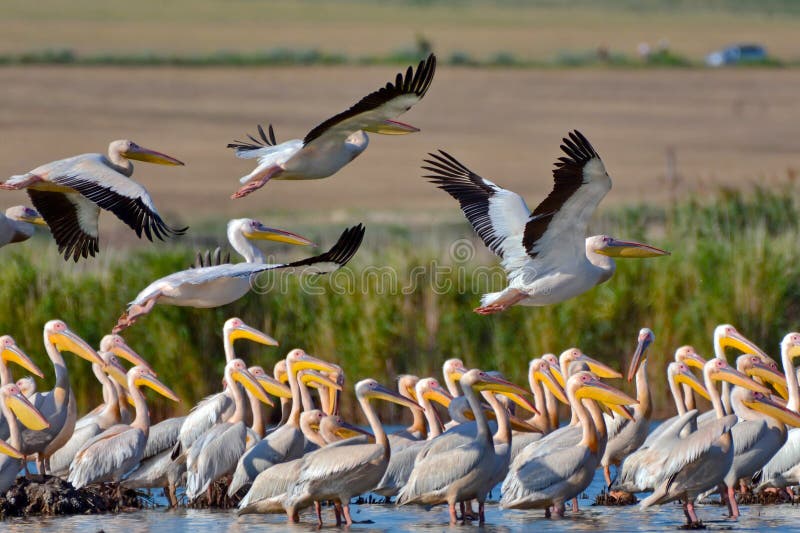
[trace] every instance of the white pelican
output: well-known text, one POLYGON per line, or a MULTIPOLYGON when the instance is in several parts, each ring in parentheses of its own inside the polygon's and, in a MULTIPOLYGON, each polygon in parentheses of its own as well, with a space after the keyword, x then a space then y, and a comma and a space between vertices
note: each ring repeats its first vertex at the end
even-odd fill
MULTIPOLYGON (((758 482, 757 491, 767 487, 785 488, 800 484, 800 429, 794 428, 788 432, 787 441, 768 463, 754 477, 754 481, 758 482)), ((784 336, 781 343, 781 355, 788 392, 787 408, 795 412, 800 411, 800 391, 794 365, 794 359, 800 356, 800 333, 793 332, 784 336)))
POLYGON ((43 338, 46 351, 54 367, 55 373, 55 386, 51 391, 38 392, 31 397, 31 402, 48 421, 50 425, 45 431, 22 430, 22 451, 27 455, 38 454, 37 464, 39 473, 45 474, 48 458, 69 439, 73 431, 77 416, 76 405, 73 392, 70 385, 69 376, 64 360, 61 354, 61 350, 69 351, 90 362, 100 365, 105 364, 98 354, 82 339, 69 329, 62 320, 51 320, 44 325, 43 338))
POLYGON ((408 110, 424 97, 432 81, 436 65, 436 57, 432 54, 419 64, 415 72, 410 66, 404 75, 398 72, 395 81, 366 96, 349 109, 328 119, 308 132, 303 140, 297 139, 278 144, 270 124, 268 137, 259 125, 260 141, 248 135, 252 142, 235 141, 227 146, 234 149, 238 158, 258 158, 259 164, 252 172, 239 180, 243 185, 231 198, 241 198, 264 186, 270 179, 293 180, 321 179, 331 176, 351 161, 367 148, 369 140, 366 132, 385 134, 403 134, 417 132, 417 128, 391 120, 408 110))
MULTIPOLYGON (((190 448, 197 438, 217 423, 225 421, 233 412, 234 405, 230 390, 208 396, 192 408, 181 427, 178 440, 172 453, 172 459, 178 459, 180 455, 190 448)), ((223 328, 223 347, 226 364, 235 359, 234 342, 239 339, 246 339, 268 346, 278 346, 278 342, 268 335, 247 325, 239 317, 232 317, 225 321, 223 328)))
POLYGON ((540 453, 526 457, 519 456, 510 469, 502 485, 501 507, 519 509, 545 508, 548 518, 552 507, 562 517, 564 513, 565 502, 574 498, 589 486, 605 449, 606 434, 603 417, 598 405, 593 401, 583 400, 596 400, 607 405, 635 405, 636 401, 620 391, 602 382, 590 372, 581 371, 569 377, 565 388, 570 405, 577 414, 581 430, 581 437, 578 443, 554 449, 543 446, 537 447, 540 453))
POLYGON ((7 208, 4 215, 0 213, 0 247, 13 243, 21 242, 29 239, 33 234, 35 229, 35 225, 46 225, 46 223, 36 210, 25 206, 20 205, 7 208))
POLYGON ((349 507, 351 498, 370 490, 377 485, 385 472, 390 454, 390 447, 387 436, 370 400, 381 399, 393 402, 403 406, 420 409, 415 403, 386 388, 373 379, 365 379, 355 385, 356 396, 375 437, 375 444, 340 444, 325 447, 304 456, 299 475, 284 495, 262 501, 264 512, 278 512, 285 510, 289 522, 297 522, 299 511, 317 502, 331 500, 342 505, 346 525, 353 523, 349 507))
POLYGON ((425 177, 456 199, 473 228, 489 249, 501 258, 510 285, 501 292, 482 295, 481 306, 474 310, 481 315, 500 312, 513 305, 542 306, 558 303, 576 296, 611 278, 615 270, 614 257, 653 257, 669 253, 645 244, 618 240, 602 234, 586 238, 587 225, 598 204, 611 188, 611 181, 599 156, 586 138, 578 131, 570 132, 561 146, 567 157, 560 157, 554 168, 554 188, 546 199, 531 213, 522 197, 474 173, 446 152, 431 155, 423 169, 432 173, 425 177))
POLYGON ((137 366, 130 369, 127 374, 128 390, 135 406, 136 415, 134 420, 130 425, 121 424, 113 426, 90 440, 78 451, 70 467, 69 481, 76 489, 90 484, 102 482, 115 482, 119 491, 119 483, 122 477, 138 465, 144 453, 150 426, 149 414, 145 399, 140 387, 147 386, 165 397, 177 402, 181 401, 171 390, 158 380, 148 368, 137 366))
POLYGON ((0 389, 0 408, 9 426, 10 432, 9 443, 0 440, 0 477, 0 493, 4 493, 10 487, 23 467, 24 456, 18 451, 22 446, 22 439, 18 420, 22 422, 25 426, 33 430, 41 430, 46 428, 49 424, 41 414, 29 401, 15 384, 5 384, 0 389), (11 448, 7 449, 10 444, 11 448))
POLYGON ((619 469, 621 462, 642 445, 648 434, 650 419, 652 415, 652 406, 647 378, 647 358, 646 351, 655 339, 654 333, 648 328, 642 328, 639 333, 637 341, 637 347, 631 361, 627 378, 629 383, 636 377, 636 395, 637 403, 632 410, 632 418, 627 418, 615 413, 613 417, 606 415, 606 422, 608 434, 606 447, 600 463, 603 468, 607 488, 611 486, 610 465, 614 465, 619 469))
POLYGON ((93 256, 99 251, 98 238, 98 219, 101 208, 113 213, 141 237, 143 232, 151 242, 154 236, 162 240, 167 236, 184 234, 188 228, 172 228, 161 219, 147 190, 129 177, 134 173, 131 159, 165 165, 184 165, 180 161, 164 154, 142 147, 129 140, 118 140, 110 143, 107 156, 97 153, 84 154, 42 165, 23 175, 13 176, 0 185, 0 189, 11 190, 26 189, 32 202, 49 226, 59 250, 67 260, 71 256, 76 262, 81 257, 93 256))
POLYGON ((30 376, 25 376, 16 381, 16 384, 27 398, 30 398, 37 390, 37 386, 35 380, 30 376))
MULTIPOLYGON (((707 490, 720 485, 731 465, 734 456, 733 443, 730 429, 736 422, 736 415, 726 415, 719 392, 714 385, 714 381, 722 381, 768 395, 770 390, 731 367, 724 359, 716 357, 706 363, 703 370, 704 385, 711 398, 716 420, 698 426, 697 430, 685 437, 680 436, 681 428, 678 423, 663 434, 662 439, 670 438, 672 442, 663 448, 665 453, 659 454, 658 460, 647 467, 655 474, 654 492, 640 503, 643 508, 679 500, 683 502, 685 515, 690 526, 699 523, 694 508, 694 499, 707 490)), ((687 425, 691 417, 696 415, 696 411, 690 411, 682 422, 687 425)))
POLYGON ((13 362, 39 377, 43 378, 44 374, 30 359, 10 335, 4 335, 0 337, 0 385, 5 385, 13 383, 13 378, 8 366, 7 362, 13 362))
POLYGON ((240 458, 229 487, 228 492, 229 497, 233 497, 239 490, 250 485, 259 473, 276 464, 301 457, 304 451, 305 439, 299 427, 301 408, 301 402, 297 374, 300 370, 308 368, 326 372, 336 371, 337 367, 310 355, 300 349, 293 349, 286 357, 289 381, 292 397, 292 408, 287 423, 268 435, 249 450, 240 458))
MULTIPOLYGON (((246 407, 244 391, 238 386, 237 381, 260 401, 269 405, 273 405, 262 386, 249 372, 244 362, 240 359, 234 359, 225 366, 225 379, 228 389, 232 394, 235 407, 233 415, 224 422, 215 425, 194 442, 188 454, 186 494, 191 502, 203 494, 214 481, 233 472, 238 460, 245 451, 247 438, 247 427, 245 423, 246 407)), ((209 503, 211 500, 211 495, 209 490, 209 503)))
POLYGON ((234 249, 244 257, 247 262, 188 269, 171 274, 153 282, 138 294, 118 321, 113 331, 118 332, 130 326, 141 316, 150 312, 156 303, 199 308, 210 308, 222 306, 237 300, 253 289, 256 278, 261 272, 277 270, 299 274, 320 274, 333 272, 348 262, 358 250, 364 235, 364 226, 359 225, 346 229, 332 248, 320 255, 288 263, 266 264, 264 254, 249 240, 254 239, 270 240, 300 245, 312 244, 308 240, 294 234, 266 227, 261 222, 251 219, 235 219, 228 222, 228 237, 234 249))
POLYGON ((488 424, 475 391, 487 391, 504 392, 522 396, 526 394, 525 390, 503 379, 474 368, 463 374, 459 381, 464 394, 475 416, 476 431, 474 437, 454 447, 447 445, 447 441, 452 441, 453 429, 433 441, 418 455, 412 472, 407 482, 398 495, 397 501, 398 505, 413 504, 433 505, 447 502, 449 508, 451 525, 457 522, 455 504, 475 499, 479 502, 478 515, 481 526, 485 522, 484 505, 488 493, 496 483, 495 475, 504 462, 507 468, 510 451, 507 440, 512 438, 505 409, 500 407, 498 415, 498 426, 500 445, 496 448, 488 424), (443 448, 436 443, 445 443, 443 448))

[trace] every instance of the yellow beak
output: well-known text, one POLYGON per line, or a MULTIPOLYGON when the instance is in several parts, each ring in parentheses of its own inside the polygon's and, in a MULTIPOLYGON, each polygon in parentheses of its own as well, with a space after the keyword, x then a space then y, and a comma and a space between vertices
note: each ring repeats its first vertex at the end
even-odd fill
POLYGON ((279 398, 290 398, 292 397, 290 388, 283 383, 267 375, 257 377, 257 382, 261 385, 265 392, 279 398))
POLYGON ((40 378, 44 377, 42 372, 18 346, 14 343, 5 348, 0 355, 4 361, 13 362, 40 378))
POLYGON ((40 431, 50 427, 50 423, 31 403, 25 396, 21 394, 9 395, 5 397, 5 402, 20 422, 28 428, 35 431, 40 431))
POLYGON ((298 372, 303 369, 311 369, 326 373, 333 372, 340 370, 338 366, 332 364, 305 353, 297 358, 292 362, 292 368, 294 372, 298 372))
POLYGON ((136 160, 156 164, 174 166, 183 166, 184 163, 172 157, 154 150, 148 149, 137 145, 125 152, 121 154, 128 159, 136 160))
POLYGON ((583 354, 575 360, 577 361, 581 361, 586 363, 594 374, 601 378, 612 379, 621 378, 622 374, 601 362, 594 359, 585 354, 583 354))
POLYGON ((127 390, 127 376, 125 371, 122 367, 117 364, 107 364, 102 367, 105 373, 125 389, 127 390))
POLYGON ((688 373, 689 374, 680 373, 675 376, 676 383, 681 383, 686 384, 699 395, 705 399, 710 401, 710 397, 704 385, 694 374, 688 373))
POLYGON ((267 405, 274 406, 274 403, 269 398, 265 390, 252 374, 246 370, 234 368, 231 372, 232 379, 242 384, 246 390, 255 396, 258 400, 267 405))
POLYGON ((134 381, 134 385, 138 387, 143 385, 148 387, 165 397, 176 402, 180 402, 180 399, 174 392, 152 375, 145 374, 137 377, 134 381))
POLYGON ((726 366, 711 375, 712 379, 726 381, 734 385, 738 385, 753 391, 768 395, 770 392, 767 387, 754 381, 730 366, 726 366))
POLYGON ((63 330, 65 331, 49 333, 49 339, 59 351, 68 351, 94 364, 103 366, 104 362, 93 348, 69 329, 63 330))
POLYGON ((687 366, 702 369, 707 361, 699 355, 695 353, 689 353, 682 359, 687 366))
POLYGON ((266 240, 294 245, 310 246, 314 246, 314 243, 306 238, 294 233, 283 230, 267 227, 259 222, 259 226, 255 229, 247 228, 243 233, 248 239, 259 240, 266 240))
POLYGON ((670 252, 642 243, 613 239, 607 244, 605 248, 593 250, 597 253, 611 257, 628 258, 646 258, 666 255, 670 255, 670 252))
POLYGON ((413 410, 423 410, 418 404, 394 391, 387 388, 382 385, 378 384, 377 387, 369 391, 367 395, 369 398, 380 399, 401 405, 413 410))
POLYGON ((447 390, 442 387, 437 385, 423 392, 423 396, 429 400, 434 401, 447 408, 450 404, 452 400, 452 397, 447 390))
POLYGON ((19 451, 6 442, 0 438, 0 454, 8 456, 14 459, 24 459, 25 456, 19 451))
POLYGON ((400 135, 419 132, 420 130, 413 126, 397 121, 387 119, 376 124, 365 127, 363 130, 367 132, 388 135, 400 135))
POLYGON ((361 435, 369 436, 374 438, 374 436, 371 432, 349 423, 343 420, 341 420, 337 425, 335 432, 337 435, 343 438, 350 438, 355 437, 361 435))
POLYGON ((588 398, 599 401, 609 406, 614 405, 637 405, 638 401, 617 389, 608 385, 596 378, 592 378, 591 380, 585 383, 577 390, 575 395, 577 399, 588 398))
POLYGON ((787 425, 794 427, 800 427, 800 414, 790 410, 765 395, 758 393, 752 393, 752 400, 744 400, 743 403, 750 408, 769 416, 787 425))
POLYGON ((723 349, 727 347, 732 347, 746 354, 753 354, 765 357, 769 357, 762 350, 751 341, 736 331, 735 333, 723 336, 719 341, 723 349))
POLYGON ((118 345, 120 344, 114 344, 110 351, 117 356, 129 362, 134 366, 142 366, 151 371, 153 375, 157 375, 147 361, 146 361, 136 352, 132 348, 126 344, 118 345))
POLYGON ((231 330, 229 334, 229 338, 231 342, 241 339, 245 339, 268 346, 278 346, 280 343, 268 335, 252 327, 243 324, 231 330))
MULTIPOLYGON (((565 393, 556 376, 553 367, 548 366, 546 370, 539 370, 534 373, 534 378, 544 384, 558 400, 565 404, 569 403, 565 393)), ((563 375, 561 379, 563 380, 563 375)))

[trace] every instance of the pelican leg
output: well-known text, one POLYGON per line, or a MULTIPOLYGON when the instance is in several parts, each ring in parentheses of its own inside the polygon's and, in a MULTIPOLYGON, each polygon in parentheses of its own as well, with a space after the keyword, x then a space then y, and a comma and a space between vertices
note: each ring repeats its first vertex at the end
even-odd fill
POLYGON ((322 516, 322 511, 321 504, 319 501, 315 501, 314 504, 315 509, 317 517, 317 523, 319 527, 322 527, 323 523, 322 516))
POLYGON ((565 515, 565 505, 562 501, 562 503, 559 503, 556 507, 556 512, 558 517, 563 518, 565 515))
POLYGON ((504 311, 513 305, 527 298, 528 294, 517 289, 512 289, 510 288, 503 291, 502 295, 490 304, 476 308, 474 312, 481 315, 487 315, 504 311))
POLYGON ((607 465, 603 467, 603 470, 604 476, 606 483, 606 487, 610 488, 611 484, 611 480, 610 465, 607 465))
POLYGON ((735 496, 735 487, 731 486, 727 488, 729 514, 730 518, 738 518, 740 515, 737 502, 735 496))
POLYGON ((262 187, 274 176, 283 169, 279 166, 271 166, 259 172, 255 172, 249 176, 249 181, 234 193, 231 196, 232 199, 237 199, 248 195, 262 187))
POLYGON ((36 462, 37 464, 37 471, 40 476, 44 476, 46 471, 45 465, 45 461, 43 455, 44 454, 38 453, 36 462))
POLYGON ((794 494, 791 487, 786 487, 785 490, 789 498, 789 501, 792 502, 794 501, 794 494))
POLYGON ((342 504, 342 509, 344 517, 345 523, 348 526, 352 525, 353 521, 350 513, 349 500, 348 502, 342 504))
POLYGON ((26 188, 40 181, 44 181, 42 177, 32 174, 27 174, 22 176, 15 176, 11 178, 4 183, 0 183, 0 189, 5 190, 18 190, 26 188))
POLYGON ((150 312, 161 294, 157 293, 143 304, 134 304, 119 318, 117 323, 112 330, 113 333, 117 333, 133 325, 138 318, 150 312))
POLYGON ((694 509, 694 505, 692 501, 687 501, 684 505, 684 512, 687 518, 687 525, 691 526, 700 523, 698 519, 694 509))
POLYGON ((545 510, 545 518, 551 518, 552 515, 551 512, 552 507, 547 507, 545 510))
POLYGON ((579 512, 578 501, 577 497, 572 499, 572 512, 579 512))
MULTIPOLYGON (((458 523, 458 519, 455 506, 455 503, 450 503, 449 506, 450 521, 450 525, 455 525, 458 523)), ((462 508, 462 517, 463 515, 463 507, 462 508)), ((463 506, 463 502, 460 504, 463 506)))
POLYGON ((334 510, 336 521, 336 526, 339 527, 342 525, 342 509, 341 502, 334 502, 334 510))
POLYGON ((485 523, 484 501, 480 501, 478 505, 479 526, 483 526, 485 523))

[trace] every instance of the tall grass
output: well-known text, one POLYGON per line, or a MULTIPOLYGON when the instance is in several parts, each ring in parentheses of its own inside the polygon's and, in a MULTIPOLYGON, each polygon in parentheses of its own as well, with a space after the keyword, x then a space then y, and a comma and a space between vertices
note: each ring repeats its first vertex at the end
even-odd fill
MULTIPOLYGON (((476 240, 477 255, 468 259, 453 257, 453 242, 473 235, 467 226, 430 228, 421 242, 418 233, 391 226, 370 226, 364 246, 344 274, 301 284, 295 279, 281 279, 284 289, 250 295, 227 307, 205 310, 160 306, 125 333, 125 338, 153 364, 162 379, 187 400, 176 410, 184 411, 205 394, 219 389, 223 363, 220 328, 227 317, 236 315, 280 340, 281 348, 267 348, 240 341, 235 350, 251 364, 271 365, 294 346, 342 364, 351 382, 369 376, 390 383, 398 373, 437 374, 444 359, 458 356, 471 365, 499 369, 518 382, 524 382, 528 359, 549 351, 557 353, 574 345, 620 369, 628 362, 639 327, 650 326, 656 333, 649 366, 657 410, 668 408, 663 368, 679 345, 694 344, 702 354, 711 355, 711 333, 715 325, 729 321, 773 355, 784 332, 800 328, 800 266, 797 249, 800 238, 800 207, 797 188, 789 184, 779 190, 721 191, 706 200, 689 199, 670 207, 640 206, 609 210, 595 222, 593 230, 631 239, 641 239, 673 251, 669 258, 619 260, 616 275, 607 283, 563 304, 544 308, 514 308, 502 314, 484 318, 473 313, 481 292, 502 287, 502 273, 476 240)), ((43 240, 5 248, 0 278, 0 333, 11 333, 49 375, 42 388, 52 386, 52 371, 41 347, 41 328, 46 320, 59 317, 93 344, 109 330, 128 301, 151 280, 186 266, 192 257, 190 249, 156 246, 83 265, 66 264, 56 257, 51 241, 43 240)), ((100 394, 87 362, 66 355, 81 410, 99 401, 100 394)), ((154 409, 162 416, 176 408, 154 399, 154 409)), ((344 408, 354 405, 349 386, 344 408)))

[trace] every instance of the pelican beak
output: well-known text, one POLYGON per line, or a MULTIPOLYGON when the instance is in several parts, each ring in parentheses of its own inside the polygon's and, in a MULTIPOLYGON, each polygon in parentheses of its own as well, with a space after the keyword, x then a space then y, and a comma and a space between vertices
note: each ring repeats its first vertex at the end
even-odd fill
POLYGON ((407 398, 379 384, 369 392, 369 397, 389 401, 406 407, 413 410, 423 410, 418 404, 407 398))
POLYGON ((129 362, 134 366, 143 366, 149 370, 155 375, 157 375, 156 373, 146 361, 126 343, 120 344, 115 343, 110 350, 113 354, 129 362))
POLYGON ((755 392, 759 392, 766 395, 770 394, 769 389, 763 385, 752 380, 742 373, 728 365, 718 369, 718 371, 711 377, 717 380, 726 381, 734 385, 738 385, 755 392))
POLYGON ((330 414, 338 414, 339 410, 339 401, 340 393, 344 385, 345 381, 345 377, 343 372, 340 368, 336 373, 335 371, 336 383, 339 388, 328 388, 330 414))
POLYGON ((552 365, 550 365, 549 369, 553 376, 556 380, 559 385, 562 389, 562 391, 566 384, 563 375, 559 368, 552 365))
POLYGON ((342 420, 342 421, 338 423, 335 431, 335 434, 343 438, 350 438, 362 435, 374 438, 374 435, 369 431, 354 425, 342 420))
POLYGON ((767 395, 756 393, 752 395, 752 401, 744 399, 743 403, 747 406, 792 427, 800 427, 800 414, 790 410, 784 405, 772 399, 767 395))
POLYGON ((758 377, 774 386, 779 395, 785 399, 788 399, 788 388, 785 375, 781 372, 774 369, 772 366, 765 364, 759 360, 758 362, 754 362, 745 372, 746 375, 752 377, 758 377))
POLYGON ((626 381, 631 382, 642 364, 646 359, 645 352, 652 342, 652 337, 649 335, 639 335, 637 346, 630 365, 626 381))
POLYGON ((446 389, 437 384, 437 385, 431 387, 423 393, 423 396, 428 399, 434 401, 447 408, 450 404, 452 400, 452 397, 446 389))
POLYGON ((265 390, 256 378, 247 370, 239 369, 234 368, 231 374, 232 379, 242 384, 246 390, 255 396, 261 402, 270 406, 274 406, 274 404, 269 398, 265 390))
POLYGON ((131 159, 156 164, 174 166, 183 166, 184 163, 172 157, 162 153, 136 145, 134 145, 127 151, 120 154, 128 159, 131 159))
POLYGON ((8 456, 14 459, 24 459, 25 455, 12 446, 0 438, 0 454, 8 456))
POLYGON ((687 385, 699 395, 705 399, 710 401, 710 397, 704 385, 693 373, 689 372, 685 373, 681 372, 675 376, 675 381, 680 384, 682 383, 687 385))
POLYGON ((115 381, 125 389, 127 390, 127 377, 125 371, 122 367, 117 364, 104 364, 103 370, 115 381))
POLYGON ((17 345, 14 343, 6 347, 5 347, 0 355, 4 361, 13 362, 40 378, 44 377, 43 373, 17 345))
MULTIPOLYGON (((512 414, 508 415, 510 425, 513 430, 525 432, 540 432, 541 430, 527 421, 512 414)), ((494 413, 493 409, 491 413, 494 413)))
POLYGON ((259 240, 266 240, 295 245, 316 246, 313 242, 299 235, 286 231, 268 227, 260 223, 257 229, 252 229, 249 228, 243 232, 248 239, 259 240))
POLYGON ((419 132, 420 129, 404 123, 388 119, 376 124, 363 128, 363 130, 368 132, 387 135, 400 135, 419 132))
POLYGON ((599 405, 607 407, 610 411, 618 414, 624 418, 631 420, 634 420, 633 414, 627 406, 623 405, 618 405, 612 404, 608 405, 601 403, 599 405))
POLYGON ((245 324, 241 324, 240 326, 233 328, 229 334, 229 338, 231 342, 241 339, 245 339, 265 345, 270 346, 278 346, 280 343, 268 335, 260 331, 245 324))
POLYGON ((601 362, 594 359, 583 353, 581 356, 575 359, 575 361, 581 361, 586 363, 594 374, 600 378, 611 379, 621 378, 622 374, 601 362))
POLYGON ((21 392, 18 394, 9 395, 5 397, 5 402, 19 421, 28 428, 35 431, 40 431, 50 427, 50 423, 31 403, 21 392))
MULTIPOLYGON (((534 373, 534 378, 544 384, 558 400, 565 404, 569 403, 562 385, 560 383, 556 374, 560 375, 560 372, 548 365, 545 369, 539 370, 534 373)), ((561 376, 561 380, 563 381, 563 376, 561 376)))
POLYGON ((137 386, 145 385, 163 396, 175 402, 180 402, 180 398, 170 389, 154 376, 149 374, 144 374, 137 377, 134 381, 134 385, 137 386))
POLYGON ((25 207, 23 214, 19 218, 20 221, 25 222, 36 225, 46 226, 47 224, 41 215, 34 209, 27 207, 25 207))
POLYGON ((406 390, 412 400, 418 403, 419 402, 419 398, 417 398, 416 392, 414 387, 410 386, 406 386, 406 390))
POLYGON ((732 347, 746 354, 754 354, 760 357, 768 357, 763 351, 751 341, 738 332, 735 332, 721 337, 719 342, 723 349, 727 347, 732 347))
POLYGON ((105 363, 93 348, 91 348, 88 344, 69 329, 66 329, 62 331, 49 333, 49 339, 59 351, 68 351, 77 355, 94 364, 98 364, 102 367, 105 363))
POLYGON ((279 398, 290 398, 292 397, 290 388, 286 385, 277 380, 272 377, 265 374, 257 377, 256 379, 265 392, 279 398))
POLYGON ((342 386, 332 380, 326 375, 311 371, 303 371, 302 374, 298 373, 302 382, 307 385, 316 388, 321 388, 321 387, 333 389, 337 391, 342 391, 342 386))
POLYGON ((521 395, 516 393, 511 393, 505 392, 501 393, 510 400, 517 405, 530 412, 535 414, 539 413, 534 406, 528 399, 521 395))
POLYGON ((341 369, 337 366, 305 353, 303 353, 292 362, 292 367, 295 372, 298 372, 303 369, 311 369, 326 373, 336 372, 341 369))
POLYGON ((601 381, 600 379, 593 377, 592 379, 581 386, 576 393, 576 398, 590 398, 601 402, 609 406, 614 405, 637 405, 638 401, 619 390, 601 381))
POLYGON ((683 361, 687 366, 702 369, 707 361, 699 355, 695 353, 689 353, 684 357, 683 361))
POLYGON ((477 383, 472 388, 480 391, 487 390, 498 393, 501 393, 518 405, 533 413, 538 414, 538 410, 525 398, 531 394, 517 385, 502 378, 495 376, 486 375, 477 383))
POLYGON ((594 250, 597 253, 611 257, 628 258, 646 258, 666 255, 670 255, 670 252, 642 243, 631 241, 625 241, 613 239, 603 248, 594 250))

